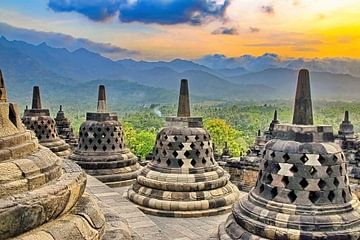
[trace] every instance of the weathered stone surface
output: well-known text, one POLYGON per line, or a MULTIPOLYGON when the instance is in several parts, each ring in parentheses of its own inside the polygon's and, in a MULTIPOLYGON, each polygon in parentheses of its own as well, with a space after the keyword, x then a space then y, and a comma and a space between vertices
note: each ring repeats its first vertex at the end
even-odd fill
POLYGON ((300 125, 312 125, 313 123, 313 119, 312 104, 310 86, 310 80, 309 71, 305 69, 301 69, 299 72, 298 80, 295 99, 294 111, 293 120, 293 124, 300 125))
POLYGON ((217 234, 212 238, 219 239, 325 239, 360 239, 360 203, 357 197, 353 195, 350 187, 345 156, 340 146, 329 139, 333 139, 331 126, 293 125, 278 124, 274 128, 276 138, 267 143, 263 154, 255 187, 249 193, 234 205, 232 213, 224 224, 220 225, 217 234), (302 133, 301 137, 292 133, 302 133), (312 140, 303 136, 313 136, 312 140))
POLYGON ((116 187, 114 186, 130 185, 135 179, 137 177, 140 166, 135 155, 126 147, 123 126, 117 121, 117 115, 113 113, 105 112, 106 106, 106 101, 105 88, 102 84, 99 88, 98 108, 99 112, 93 113, 87 113, 87 120, 80 126, 79 133, 79 142, 73 153, 68 157, 78 164, 89 174, 110 186, 116 187))
MULTIPOLYGON (((206 130, 202 128, 202 118, 185 117, 181 116, 177 117, 167 118, 168 121, 167 126, 158 133, 152 161, 140 172, 136 182, 128 191, 128 198, 137 204, 142 211, 150 214, 171 217, 192 217, 207 216, 219 214, 229 211, 233 203, 235 202, 239 195, 238 189, 229 182, 229 175, 218 165, 214 159, 211 139, 209 134, 206 130)), ((181 93, 188 95, 187 83, 182 81, 181 88, 181 93)), ((184 104, 183 99, 180 98, 179 105, 184 104)))
MULTIPOLYGON (((34 135, 23 127, 17 109, 14 104, 1 101, 0 106, 0 239, 15 237, 15 239, 43 239, 56 240, 61 239, 65 240, 76 239, 100 239, 104 230, 104 220, 95 202, 87 195, 82 196, 85 188, 86 176, 79 166, 68 160, 63 160, 46 148, 39 145, 34 135)), ((34 103, 37 108, 41 105, 38 98, 34 103)), ((36 99, 39 93, 35 92, 36 99)))

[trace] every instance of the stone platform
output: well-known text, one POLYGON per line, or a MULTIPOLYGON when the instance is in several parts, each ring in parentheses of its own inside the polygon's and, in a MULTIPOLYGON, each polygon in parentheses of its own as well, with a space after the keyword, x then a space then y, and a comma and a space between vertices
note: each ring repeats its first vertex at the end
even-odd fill
MULTIPOLYGON (((118 237, 112 237, 113 231, 118 232, 126 232, 127 224, 129 228, 133 233, 130 239, 159 240, 188 240, 195 239, 197 240, 208 239, 211 234, 221 222, 225 221, 229 214, 224 214, 216 216, 192 218, 188 218, 184 219, 180 218, 173 218, 148 215, 139 210, 137 205, 133 203, 126 198, 126 193, 129 187, 123 187, 111 188, 88 174, 87 191, 95 195, 100 202, 99 204, 104 212, 107 224, 104 239, 121 239, 118 237), (107 205, 108 209, 110 205, 110 211, 115 211, 119 216, 119 218, 114 220, 108 217, 106 211, 104 211, 103 204, 107 205), (109 224, 113 229, 109 228, 109 224)), ((246 193, 241 192, 241 196, 246 193)))

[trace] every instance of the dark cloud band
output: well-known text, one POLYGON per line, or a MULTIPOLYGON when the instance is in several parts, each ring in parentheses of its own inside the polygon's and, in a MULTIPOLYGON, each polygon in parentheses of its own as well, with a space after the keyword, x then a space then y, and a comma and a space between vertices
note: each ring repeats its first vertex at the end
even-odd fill
POLYGON ((137 0, 135 1, 123 0, 49 0, 48 7, 56 12, 77 12, 84 15, 94 21, 103 21, 114 16, 118 15, 120 22, 137 22, 163 24, 167 25, 184 23, 194 25, 199 25, 208 19, 223 18, 225 11, 229 4, 230 0, 225 0, 221 1, 217 0, 174 0, 170 1, 156 0, 137 0))

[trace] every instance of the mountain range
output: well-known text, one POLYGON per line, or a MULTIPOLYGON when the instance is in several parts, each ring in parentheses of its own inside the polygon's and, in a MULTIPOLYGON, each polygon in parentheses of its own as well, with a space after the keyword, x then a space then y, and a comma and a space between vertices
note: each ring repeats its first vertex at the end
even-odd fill
MULTIPOLYGON (((0 68, 3 72, 10 96, 21 103, 30 102, 31 90, 33 85, 40 85, 43 94, 51 98, 53 102, 70 101, 76 104, 89 101, 95 101, 97 92, 96 86, 101 83, 106 85, 110 96, 108 100, 114 104, 157 104, 172 103, 176 101, 180 79, 189 79, 190 88, 194 102, 210 100, 225 101, 252 100, 285 99, 292 99, 294 92, 298 69, 302 67, 301 63, 276 64, 271 60, 275 55, 264 55, 257 65, 255 60, 249 56, 247 61, 236 59, 221 60, 209 58, 194 60, 175 59, 171 61, 136 61, 131 59, 113 60, 84 48, 71 51, 65 48, 56 48, 43 43, 35 45, 24 41, 8 40, 3 35, 0 39, 0 68)), ((338 73, 331 70, 323 71, 317 67, 310 67, 314 99, 341 100, 360 100, 360 78, 353 69, 344 69, 344 73, 338 73)))

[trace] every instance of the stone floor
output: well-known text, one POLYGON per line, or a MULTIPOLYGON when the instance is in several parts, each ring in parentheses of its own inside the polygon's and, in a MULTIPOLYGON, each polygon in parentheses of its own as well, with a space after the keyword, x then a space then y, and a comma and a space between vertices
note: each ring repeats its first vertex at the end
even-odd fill
POLYGON ((194 239, 198 240, 207 239, 210 235, 217 227, 218 225, 226 219, 228 214, 219 215, 217 216, 194 218, 171 218, 148 215, 145 214, 137 208, 135 204, 127 200, 126 195, 127 187, 122 187, 113 189, 109 187, 90 176, 88 176, 88 181, 87 185, 88 191, 92 192, 99 200, 111 206, 113 210, 117 211, 128 223, 135 234, 134 239, 169 240, 185 240, 194 239))

